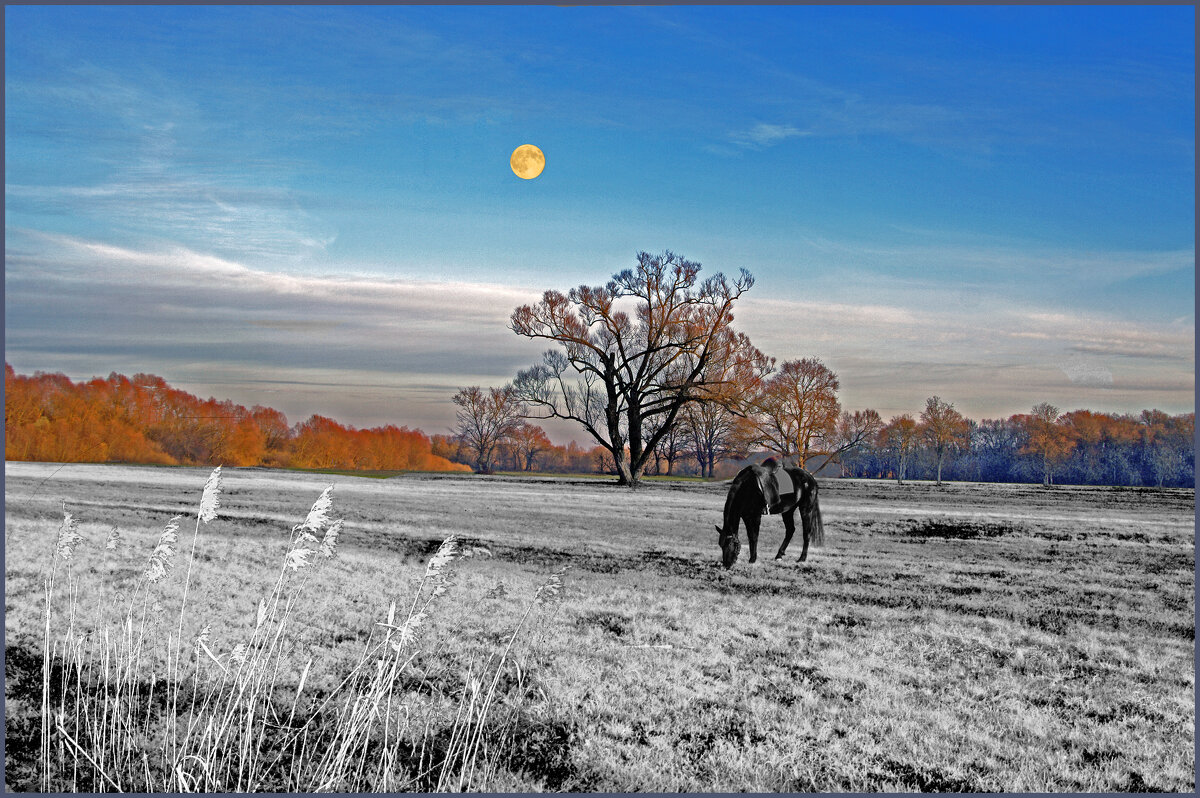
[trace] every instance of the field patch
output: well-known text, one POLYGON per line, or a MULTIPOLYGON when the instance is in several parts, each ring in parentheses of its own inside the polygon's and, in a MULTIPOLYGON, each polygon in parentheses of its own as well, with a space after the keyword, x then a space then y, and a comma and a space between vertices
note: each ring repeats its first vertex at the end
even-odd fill
MULTIPOLYGON (((466 762, 455 714, 490 692, 496 710, 470 728, 492 757, 471 783, 488 791, 1109 791, 1194 789, 1194 569, 1192 492, 887 483, 829 480, 820 485, 827 543, 801 564, 796 554, 722 569, 713 525, 721 519, 723 484, 652 483, 630 492, 600 481, 417 475, 368 480, 346 475, 227 469, 219 514, 198 536, 183 637, 191 642, 208 626, 207 645, 222 663, 254 627, 260 602, 280 575, 296 526, 327 485, 343 523, 337 556, 285 576, 294 589, 288 648, 279 660, 282 741, 300 727, 332 729, 331 697, 393 612, 402 619, 446 536, 459 540, 452 575, 420 627, 390 700, 412 720, 361 749, 392 767, 393 789, 435 789, 435 763, 466 762), (557 575, 562 584, 549 599, 542 589, 557 575)), ((71 579, 80 599, 75 624, 103 637, 105 613, 146 595, 139 576, 168 519, 192 512, 208 470, 10 463, 6 467, 7 782, 16 789, 39 788, 45 577, 65 508, 80 521, 71 579), (120 530, 121 546, 105 548, 111 528, 120 530)), ((147 663, 177 626, 182 559, 171 576, 176 592, 154 588, 146 609, 147 663)), ((65 741, 52 737, 55 751, 88 786, 105 786, 65 741)), ((770 553, 784 535, 781 520, 763 520, 760 547, 770 553)), ((200 685, 221 673, 200 651, 200 685)), ((147 673, 130 694, 148 695, 147 673)))

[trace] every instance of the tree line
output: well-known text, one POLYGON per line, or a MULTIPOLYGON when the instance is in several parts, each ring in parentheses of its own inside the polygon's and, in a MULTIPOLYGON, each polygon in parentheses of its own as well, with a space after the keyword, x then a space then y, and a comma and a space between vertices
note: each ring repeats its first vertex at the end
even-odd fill
POLYGON ((816 472, 832 464, 848 475, 880 477, 1058 482, 1133 485, 1194 485, 1194 414, 1170 416, 1157 409, 1126 417, 1080 410, 1064 414, 1047 402, 1007 419, 969 420, 938 396, 930 397, 917 419, 906 413, 885 422, 876 410, 843 411, 837 398, 839 378, 816 357, 777 362, 732 327, 734 304, 755 282, 744 268, 735 280, 719 273, 701 281, 699 264, 668 251, 658 255, 639 252, 636 267, 619 272, 605 285, 546 291, 539 303, 520 306, 510 316, 510 329, 520 336, 552 343, 540 360, 500 388, 467 387, 456 393, 458 460, 488 472, 509 447, 517 449, 530 419, 561 419, 576 423, 604 453, 620 484, 635 486, 646 472, 671 474, 678 468, 714 477, 717 466, 764 450, 816 472))
POLYGON ((293 426, 279 410, 257 405, 248 409, 231 401, 205 400, 169 386, 161 377, 139 373, 130 378, 113 372, 108 378, 75 383, 62 374, 17 375, 8 363, 5 372, 5 459, 59 462, 119 462, 155 464, 261 466, 315 469, 460 471, 471 469, 434 453, 430 438, 420 431, 391 425, 358 430, 317 414, 293 426))
POLYGON ((1195 487, 1194 412, 1172 416, 1156 409, 1134 414, 1106 414, 1083 409, 1063 413, 1047 402, 1034 406, 1029 413, 978 421, 966 419, 937 397, 931 397, 919 419, 904 414, 889 421, 870 442, 848 452, 839 460, 844 476, 949 479, 992 482, 1035 482, 1064 484, 1195 487), (931 407, 938 413, 930 424, 931 407))
MULTIPOLYGON (((875 410, 849 412, 839 409, 831 371, 819 398, 809 396, 809 404, 823 404, 831 409, 805 439, 805 448, 764 445, 761 428, 777 431, 788 427, 787 409, 779 406, 771 408, 779 415, 738 419, 709 404, 692 407, 666 435, 660 436, 644 471, 647 475, 730 477, 750 458, 767 453, 818 471, 832 466, 842 476, 904 480, 915 479, 1060 484, 1194 487, 1194 413, 1171 416, 1156 409, 1134 414, 1105 414, 1084 409, 1064 413, 1044 402, 1027 413, 999 419, 968 420, 940 397, 930 397, 920 414, 900 414, 885 422, 875 410)), ((479 471, 618 473, 606 447, 556 446, 539 427, 520 418, 520 405, 511 389, 487 389, 491 403, 467 403, 476 417, 471 424, 459 424, 454 435, 433 435, 435 453, 479 471), (507 408, 509 423, 500 422, 505 413, 495 414, 490 438, 478 433, 491 407, 507 408)), ((474 386, 456 393, 456 402, 485 392, 474 386)), ((809 361, 809 368, 821 367, 818 361, 809 361)))

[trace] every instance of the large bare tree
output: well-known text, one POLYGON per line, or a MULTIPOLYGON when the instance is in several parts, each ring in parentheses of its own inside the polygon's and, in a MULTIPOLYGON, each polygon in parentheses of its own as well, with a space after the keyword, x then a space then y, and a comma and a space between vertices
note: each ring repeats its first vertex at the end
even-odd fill
POLYGON ((736 300, 753 285, 753 277, 743 268, 735 281, 720 273, 700 281, 701 265, 668 251, 658 255, 638 252, 636 267, 619 272, 605 286, 581 286, 566 293, 546 291, 538 304, 518 307, 511 316, 511 328, 520 336, 551 341, 557 346, 544 353, 542 362, 519 372, 513 386, 532 418, 563 418, 579 423, 612 457, 620 484, 635 486, 662 436, 672 429, 683 406, 723 395, 729 365, 762 353, 736 350, 749 339, 728 333, 736 300), (647 435, 646 425, 654 418, 656 431, 647 435))

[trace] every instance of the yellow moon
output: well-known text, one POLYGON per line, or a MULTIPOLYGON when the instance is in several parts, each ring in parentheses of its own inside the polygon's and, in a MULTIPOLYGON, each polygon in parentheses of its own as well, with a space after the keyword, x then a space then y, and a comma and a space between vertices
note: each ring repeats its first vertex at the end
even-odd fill
POLYGON ((510 158, 510 165, 512 170, 518 177, 528 180, 538 177, 544 169, 545 163, 545 156, 539 148, 530 144, 524 144, 517 147, 513 152, 510 158))

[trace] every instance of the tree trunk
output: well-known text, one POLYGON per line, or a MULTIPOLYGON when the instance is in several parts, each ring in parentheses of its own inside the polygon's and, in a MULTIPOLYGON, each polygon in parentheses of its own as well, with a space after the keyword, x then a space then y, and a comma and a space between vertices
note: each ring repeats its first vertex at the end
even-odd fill
MULTIPOLYGON (((630 392, 628 396, 629 407, 626 414, 628 427, 627 431, 629 442, 629 470, 631 474, 631 485, 635 484, 640 478, 651 453, 643 448, 642 431, 642 419, 640 409, 640 397, 630 392)), ((656 444, 652 451, 657 452, 656 444)))

